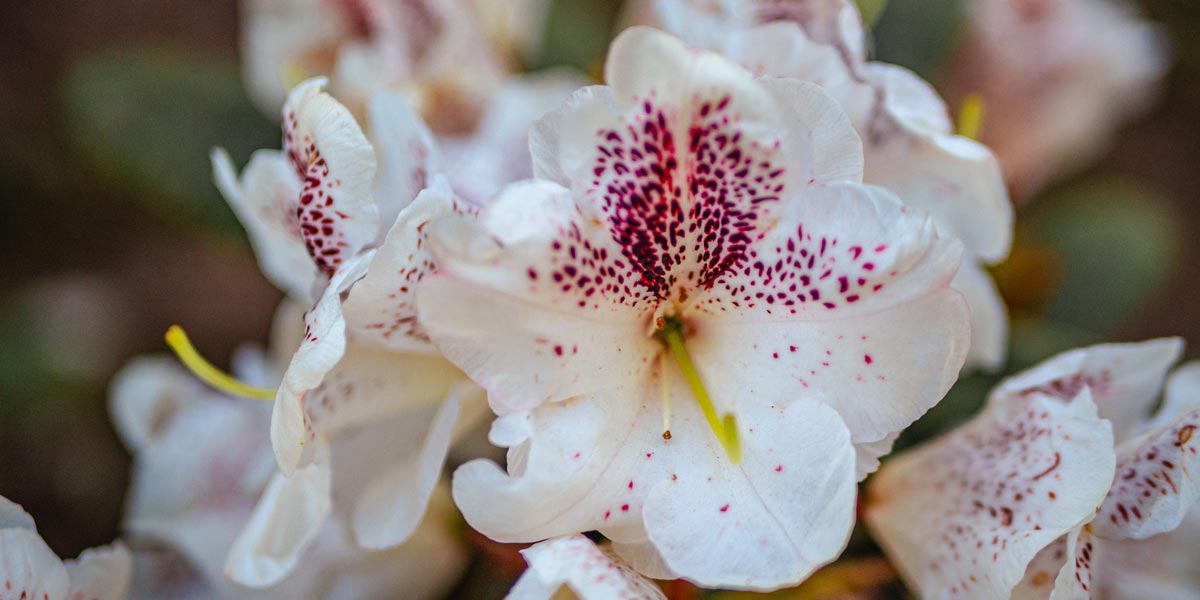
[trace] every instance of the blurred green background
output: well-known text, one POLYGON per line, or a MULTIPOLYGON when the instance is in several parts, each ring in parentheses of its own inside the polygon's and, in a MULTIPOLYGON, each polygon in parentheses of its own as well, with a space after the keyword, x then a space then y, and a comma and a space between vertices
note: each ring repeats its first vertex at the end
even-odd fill
MULTIPOLYGON (((228 148, 240 164, 254 148, 279 146, 279 129, 249 105, 238 76, 237 6, 234 0, 191 2, 171 0, 47 0, 0 3, 0 197, 0 274, 5 282, 0 297, 0 493, 29 509, 48 543, 63 557, 114 538, 130 464, 106 417, 106 385, 113 372, 136 353, 163 352, 162 334, 171 323, 183 323, 203 352, 221 364, 239 342, 264 339, 279 295, 260 275, 240 228, 210 182, 207 151, 216 144, 228 148)), ((1199 345, 1200 341, 1200 177, 1200 6, 1192 0, 1144 0, 1142 10, 1169 30, 1176 60, 1163 96, 1152 112, 1124 129, 1115 148, 1098 165, 1053 187, 1018 213, 1017 243, 1011 260, 996 271, 1014 318, 1010 370, 1026 366, 1059 350, 1085 343, 1179 334, 1199 345)), ((913 68, 936 83, 955 47, 962 20, 961 0, 891 0, 877 18, 874 47, 877 57, 913 68)), ((615 0, 557 0, 538 65, 570 64, 594 70, 611 35, 619 5, 615 0)), ((905 436, 904 444, 931 435, 971 414, 998 376, 971 376, 905 436)))

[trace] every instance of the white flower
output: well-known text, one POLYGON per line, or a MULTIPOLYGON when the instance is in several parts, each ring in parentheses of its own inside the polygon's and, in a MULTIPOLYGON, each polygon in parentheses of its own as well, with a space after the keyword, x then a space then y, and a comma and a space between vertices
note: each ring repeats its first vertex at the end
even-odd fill
POLYGON ((984 266, 1001 262, 1007 255, 1011 244, 1013 213, 997 161, 985 146, 954 133, 945 105, 930 86, 908 70, 893 65, 866 61, 863 30, 854 4, 848 0, 829 0, 760 2, 741 0, 708 3, 691 0, 656 0, 657 16, 667 29, 695 45, 722 53, 760 76, 794 78, 819 84, 841 104, 862 140, 865 163, 864 182, 889 188, 907 205, 928 211, 941 232, 959 237, 967 253, 953 286, 964 293, 972 312, 971 350, 966 365, 995 370, 1003 364, 1007 350, 1008 321, 1004 304, 984 266))
POLYGON ((983 141, 995 150, 1018 203, 1026 201, 1047 185, 1088 166, 1104 153, 1120 125, 1144 110, 1157 95, 1169 62, 1166 40, 1159 28, 1139 18, 1125 0, 976 0, 967 4, 969 25, 949 83, 957 95, 977 93, 986 101, 988 119, 982 131, 983 141))
POLYGON ((378 91, 401 91, 411 96, 422 114, 440 133, 469 130, 492 91, 499 85, 517 54, 529 54, 537 46, 548 4, 545 0, 526 0, 504 3, 504 8, 489 0, 244 0, 242 4, 242 51, 246 84, 252 97, 266 113, 275 113, 291 87, 310 76, 330 76, 332 91, 358 114, 378 91))
POLYGON ((841 108, 818 87, 794 80, 760 80, 716 54, 691 51, 675 38, 652 30, 630 29, 615 40, 606 64, 609 87, 586 88, 536 124, 530 136, 537 181, 510 186, 474 220, 449 217, 431 223, 430 239, 440 270, 425 278, 417 295, 421 319, 442 352, 487 389, 492 407, 501 416, 491 429, 492 442, 509 448, 507 473, 488 460, 466 463, 454 476, 454 498, 471 525, 498 541, 531 541, 597 529, 615 542, 614 549, 643 573, 658 577, 682 576, 704 585, 767 589, 793 584, 841 552, 852 524, 856 474, 871 470, 879 447, 940 399, 959 371, 967 348, 967 311, 960 295, 948 287, 961 255, 957 242, 939 239, 928 220, 903 207, 887 190, 861 185, 861 146, 841 108), (864 453, 856 470, 855 445, 864 453))
POLYGON ((86 550, 75 560, 62 561, 37 533, 33 518, 18 505, 0 496, 0 587, 0 595, 4 598, 39 600, 123 600, 128 595, 132 566, 130 554, 123 544, 116 542, 108 546, 86 550))
POLYGON ((273 581, 288 571, 335 503, 346 504, 355 541, 367 548, 385 548, 401 543, 415 530, 438 479, 464 401, 482 408, 482 397, 459 370, 439 355, 416 320, 414 296, 417 283, 433 266, 420 230, 438 215, 464 210, 437 171, 438 160, 428 132, 397 95, 379 94, 370 103, 371 142, 346 108, 319 90, 320 79, 294 89, 284 109, 284 152, 258 151, 238 182, 226 156, 214 156, 217 182, 249 231, 265 274, 303 303, 317 302, 304 316, 289 323, 298 345, 276 393, 271 424, 271 441, 285 481, 269 487, 249 527, 236 544, 231 564, 258 566, 233 575, 247 584, 273 581), (284 545, 276 534, 279 525, 297 533, 284 545), (339 475, 347 468, 358 475, 339 475))
MULTIPOLYGON (((357 548, 344 526, 318 516, 314 526, 305 510, 310 493, 283 497, 278 491, 307 483, 303 473, 288 479, 277 471, 266 433, 270 419, 270 407, 213 393, 165 357, 137 359, 115 378, 110 405, 118 431, 134 456, 133 480, 123 527, 132 543, 137 566, 133 595, 138 598, 247 598, 380 597, 404 588, 407 598, 436 597, 452 585, 465 565, 465 551, 447 529, 448 496, 442 493, 415 534, 400 547, 380 552, 357 548), (254 509, 265 489, 268 502, 292 519, 274 522, 273 539, 287 551, 295 545, 294 537, 311 531, 312 539, 295 558, 303 567, 271 579, 268 589, 251 589, 230 581, 265 559, 249 556, 248 563, 224 565, 231 546, 249 519, 263 520, 263 511, 254 509), (420 565, 438 564, 435 570, 420 565)), ((274 367, 257 352, 243 351, 234 358, 238 373, 247 380, 263 383, 277 377, 274 367)))
POLYGON ((551 600, 564 586, 582 600, 665 600, 665 596, 655 585, 638 574, 608 549, 601 549, 583 535, 572 535, 542 542, 520 551, 530 566, 506 596, 506 600, 551 600))
POLYGON ((966 425, 929 444, 891 460, 871 482, 866 521, 914 590, 928 598, 1088 597, 1095 581, 1121 581, 1124 558, 1111 541, 1143 539, 1176 529, 1200 494, 1200 487, 1189 474, 1200 465, 1191 433, 1200 423, 1200 365, 1185 366, 1172 378, 1164 405, 1153 419, 1148 418, 1169 367, 1181 354, 1179 340, 1167 339, 1135 344, 1098 346, 1063 354, 1001 383, 990 395, 986 410, 966 425))

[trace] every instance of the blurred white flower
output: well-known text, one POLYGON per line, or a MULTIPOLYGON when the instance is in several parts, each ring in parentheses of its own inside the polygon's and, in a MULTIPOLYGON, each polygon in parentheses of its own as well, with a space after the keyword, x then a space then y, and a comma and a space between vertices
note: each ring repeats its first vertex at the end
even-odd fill
POLYGON ((663 32, 633 28, 616 39, 607 58, 607 85, 585 88, 536 124, 531 134, 536 181, 509 186, 474 219, 449 216, 431 223, 430 241, 440 268, 424 280, 418 294, 420 318, 440 350, 488 390, 491 407, 501 416, 491 430, 492 442, 509 448, 507 473, 489 461, 469 462, 455 473, 454 497, 471 525, 498 541, 532 541, 597 529, 614 541, 615 551, 648 576, 688 578, 704 585, 769 589, 796 583, 840 552, 852 526, 856 476, 874 468, 877 449, 941 398, 963 364, 967 342, 967 308, 949 284, 961 257, 958 242, 937 238, 933 225, 881 188, 863 186, 861 145, 842 109, 817 86, 793 80, 758 79, 717 54, 693 51, 663 32))
MULTIPOLYGON (((1188 364, 1170 378, 1162 408, 1150 418, 1167 371, 1182 352, 1179 340, 1165 339, 1136 344, 1103 345, 1066 353, 1002 382, 990 395, 986 410, 965 426, 887 463, 870 485, 865 515, 868 524, 910 585, 924 597, 1029 598, 1089 598, 1093 591, 1117 590, 1150 573, 1165 573, 1154 590, 1182 589, 1190 585, 1181 569, 1146 562, 1159 535, 1178 528, 1200 493, 1200 485, 1190 476, 1200 465, 1192 433, 1200 423, 1200 364, 1188 364)), ((1172 551, 1169 533, 1160 551, 1172 551)))
MULTIPOLYGON (((465 566, 466 551, 450 532, 452 514, 447 493, 438 494, 418 529, 403 545, 382 552, 358 548, 344 525, 313 514, 309 507, 320 502, 309 490, 294 490, 311 479, 303 472, 289 478, 277 472, 266 432, 271 418, 269 406, 228 397, 206 388, 166 357, 137 359, 119 373, 112 387, 111 410, 118 430, 134 457, 133 479, 123 526, 134 548, 137 565, 133 594, 134 598, 303 598, 380 597, 433 598, 448 590, 465 566), (230 561, 251 560, 252 564, 225 564, 227 555, 249 520, 251 527, 270 527, 272 547, 261 551, 266 557, 237 555, 230 561), (292 554, 301 567, 293 570, 267 561, 275 553, 292 554), (254 568, 279 571, 256 581, 238 575, 254 568), (310 536, 300 552, 294 549, 300 536, 310 536), (237 584, 237 579, 269 588, 253 589, 237 584), (265 512, 261 506, 273 506, 274 512, 265 512), (287 496, 285 490, 305 492, 287 496)), ((277 378, 276 369, 258 351, 244 350, 235 359, 238 374, 244 379, 263 384, 277 378)), ((338 473, 351 481, 362 476, 338 473)))
POLYGON ((979 93, 987 106, 987 116, 981 139, 995 150, 1019 204, 1036 195, 1043 187, 1090 165, 1106 151, 1119 127, 1148 107, 1157 96, 1170 59, 1164 33, 1139 17, 1125 0, 973 0, 967 3, 969 23, 949 84, 955 96, 979 93))
POLYGON ((529 58, 537 48, 548 7, 548 0, 517 0, 501 3, 485 0, 242 0, 242 49, 245 79, 249 92, 265 113, 274 114, 291 88, 303 80, 315 76, 329 76, 333 93, 359 115, 378 91, 404 92, 439 134, 468 131, 480 115, 488 97, 522 56, 529 58))
POLYGON ((866 61, 864 35, 857 10, 851 0, 725 0, 717 3, 692 0, 655 0, 652 19, 696 46, 720 52, 760 76, 794 78, 819 84, 839 102, 862 139, 865 163, 864 182, 889 188, 907 205, 928 211, 942 233, 959 237, 967 253, 953 286, 964 294, 971 309, 972 336, 967 365, 993 370, 1001 366, 1007 354, 1008 319, 1004 304, 985 266, 1000 263, 1008 254, 1012 238, 1013 213, 997 161, 987 147, 955 133, 945 105, 932 88, 913 73, 895 65, 866 61))
POLYGON ((85 550, 78 558, 63 562, 37 533, 33 518, 18 505, 0 496, 0 587, 0 597, 18 599, 55 600, 123 600, 129 593, 132 564, 130 553, 120 541, 103 547, 85 550))

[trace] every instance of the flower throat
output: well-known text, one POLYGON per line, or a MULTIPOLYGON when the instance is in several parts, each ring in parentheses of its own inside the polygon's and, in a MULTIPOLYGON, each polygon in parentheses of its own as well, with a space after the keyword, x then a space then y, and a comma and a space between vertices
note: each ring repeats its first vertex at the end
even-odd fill
MULTIPOLYGON (((657 325, 657 336, 669 350, 700 408, 710 428, 733 465, 741 464, 742 455, 735 417, 731 414, 718 416, 711 399, 690 356, 684 343, 682 321, 676 317, 661 318, 657 325)), ((667 387, 664 382, 664 403, 669 411, 669 400, 667 396, 667 387)), ((670 439, 669 429, 665 429, 663 438, 670 439)), ((665 379, 665 370, 659 375, 665 379)))

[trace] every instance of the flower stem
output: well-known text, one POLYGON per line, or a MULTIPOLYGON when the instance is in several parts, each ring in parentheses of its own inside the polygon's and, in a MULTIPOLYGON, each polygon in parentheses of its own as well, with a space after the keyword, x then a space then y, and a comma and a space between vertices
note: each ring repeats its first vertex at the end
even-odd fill
POLYGON ((735 417, 730 414, 718 417, 710 396, 707 392, 683 341, 682 325, 677 319, 667 319, 658 334, 665 342, 680 369, 708 424, 731 462, 736 465, 740 464, 742 457, 735 417))
POLYGON ((229 394, 252 399, 270 401, 276 397, 276 389, 256 387, 246 384, 219 369, 204 358, 191 343, 183 329, 177 325, 172 325, 165 334, 165 340, 184 366, 190 370, 195 376, 214 388, 229 394))

